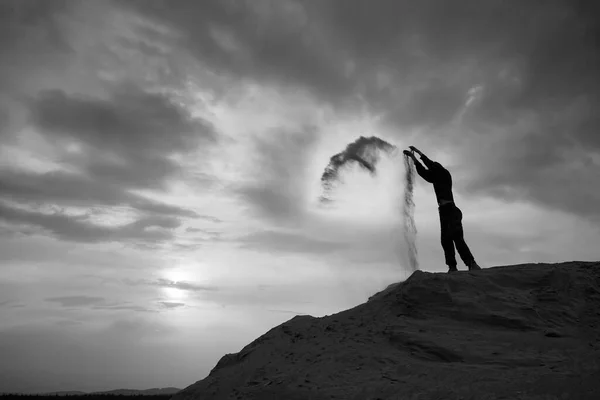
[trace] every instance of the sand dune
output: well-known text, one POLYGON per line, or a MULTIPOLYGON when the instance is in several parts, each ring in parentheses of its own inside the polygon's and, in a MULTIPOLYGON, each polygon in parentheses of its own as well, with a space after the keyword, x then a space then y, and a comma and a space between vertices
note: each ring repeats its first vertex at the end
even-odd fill
POLYGON ((224 355, 208 376, 176 394, 173 400, 260 399, 373 399, 600 399, 600 262, 569 262, 558 264, 530 264, 496 267, 480 271, 451 274, 416 272, 405 282, 392 285, 355 308, 321 318, 298 316, 272 329, 237 353, 224 355))

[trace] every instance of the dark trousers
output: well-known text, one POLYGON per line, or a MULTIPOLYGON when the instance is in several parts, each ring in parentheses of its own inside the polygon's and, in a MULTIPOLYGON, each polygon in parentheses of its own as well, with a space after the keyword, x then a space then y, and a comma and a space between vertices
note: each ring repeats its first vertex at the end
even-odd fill
POLYGON ((441 242, 444 252, 446 264, 452 269, 456 268, 457 264, 455 256, 455 247, 464 263, 468 266, 474 262, 474 258, 465 241, 462 224, 462 212, 455 204, 451 203, 439 207, 441 230, 441 242))

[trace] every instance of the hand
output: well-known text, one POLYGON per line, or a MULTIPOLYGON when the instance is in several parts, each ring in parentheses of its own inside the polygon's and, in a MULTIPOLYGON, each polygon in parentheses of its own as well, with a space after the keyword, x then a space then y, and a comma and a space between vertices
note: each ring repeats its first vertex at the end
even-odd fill
POLYGON ((413 159, 414 161, 415 157, 414 154, 408 150, 404 150, 403 153, 405 155, 413 159))
POLYGON ((423 153, 415 147, 413 146, 409 146, 409 149, 414 152, 418 153, 420 155, 424 154, 423 153))

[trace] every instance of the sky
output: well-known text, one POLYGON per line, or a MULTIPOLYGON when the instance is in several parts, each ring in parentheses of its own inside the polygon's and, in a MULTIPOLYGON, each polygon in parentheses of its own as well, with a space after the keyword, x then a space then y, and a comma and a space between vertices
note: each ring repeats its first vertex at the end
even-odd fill
MULTIPOLYGON (((580 0, 510 1, 294 0, 106 0, 0 0, 0 355, 0 392, 91 391, 119 388, 184 387, 205 377, 223 354, 236 352, 264 332, 298 314, 328 315, 360 304, 375 292, 408 276, 408 256, 403 242, 401 212, 404 167, 400 158, 383 158, 375 178, 356 167, 346 170, 332 207, 319 206, 320 176, 330 157, 361 136, 377 136, 403 149, 412 144, 452 171, 456 204, 462 209, 465 239, 483 268, 520 263, 600 260, 600 118, 597 110, 600 103, 600 31, 597 2, 580 0)), ((434 189, 419 177, 414 194, 420 269, 432 272, 445 272, 434 189)))

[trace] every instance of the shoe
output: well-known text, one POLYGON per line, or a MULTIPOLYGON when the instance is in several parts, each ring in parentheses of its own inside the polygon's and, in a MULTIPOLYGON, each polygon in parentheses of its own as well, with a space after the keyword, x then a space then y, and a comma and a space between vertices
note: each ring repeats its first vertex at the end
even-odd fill
POLYGON ((481 270, 482 269, 474 260, 468 267, 469 271, 477 270, 481 270))
POLYGON ((449 267, 448 273, 453 273, 458 272, 457 268, 455 267, 449 267))

